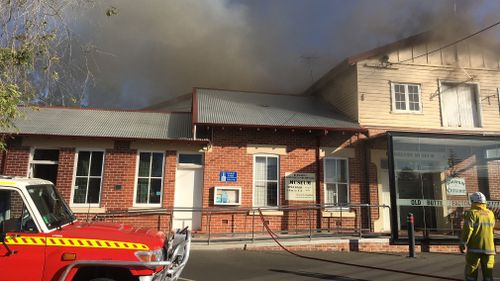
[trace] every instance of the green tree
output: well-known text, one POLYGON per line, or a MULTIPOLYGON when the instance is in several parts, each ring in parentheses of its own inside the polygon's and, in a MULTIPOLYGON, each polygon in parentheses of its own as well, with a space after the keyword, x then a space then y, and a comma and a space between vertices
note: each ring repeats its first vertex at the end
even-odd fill
POLYGON ((73 14, 77 9, 86 7, 92 4, 90 0, 0 0, 0 128, 13 128, 13 118, 18 118, 21 114, 18 108, 19 104, 28 106, 40 104, 55 105, 85 105, 88 88, 93 82, 93 77, 88 64, 88 56, 92 51, 92 46, 81 44, 71 29, 66 17, 73 14))

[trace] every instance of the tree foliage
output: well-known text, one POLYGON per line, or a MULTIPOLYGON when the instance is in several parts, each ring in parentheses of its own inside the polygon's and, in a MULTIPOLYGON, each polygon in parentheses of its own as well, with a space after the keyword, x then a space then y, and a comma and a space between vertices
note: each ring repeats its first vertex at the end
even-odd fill
POLYGON ((72 31, 66 17, 77 9, 91 4, 90 0, 0 0, 0 128, 8 128, 13 126, 12 120, 20 115, 17 105, 35 105, 39 104, 56 105, 85 105, 88 86, 93 82, 93 76, 89 69, 89 56, 93 46, 80 44, 77 37, 72 31))

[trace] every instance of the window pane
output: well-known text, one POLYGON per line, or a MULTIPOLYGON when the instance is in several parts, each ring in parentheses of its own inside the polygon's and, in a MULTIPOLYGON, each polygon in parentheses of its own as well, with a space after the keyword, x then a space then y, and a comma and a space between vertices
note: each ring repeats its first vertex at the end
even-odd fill
POLYGON ((88 176, 89 170, 90 152, 84 151, 80 151, 78 154, 78 160, 76 176, 88 176))
POLYGON ((157 204, 160 203, 161 193, 161 179, 151 179, 151 185, 149 197, 149 203, 153 204, 157 204))
POLYGON ((334 182, 334 178, 336 162, 335 159, 328 159, 328 157, 325 161, 324 174, 325 172, 325 181, 329 183, 334 182))
POLYGON ((138 179, 137 189, 136 202, 137 203, 149 203, 147 202, 148 196, 148 179, 138 179))
POLYGON ((141 177, 149 177, 150 174, 149 173, 150 165, 151 153, 140 153, 139 167, 138 176, 141 177))
POLYGON ((346 205, 348 202, 348 185, 346 184, 338 184, 337 189, 338 187, 338 201, 339 205, 346 205))
POLYGON ((101 179, 99 178, 91 178, 89 179, 88 194, 88 202, 86 203, 99 203, 100 199, 100 189, 101 179))
POLYGON ((90 174, 92 176, 98 176, 98 177, 102 176, 102 172, 103 156, 103 152, 92 152, 92 156, 90 174))
POLYGON ((182 164, 191 164, 202 165, 202 155, 200 154, 179 154, 179 163, 182 164))
POLYGON ((326 187, 325 203, 328 204, 335 204, 336 202, 336 196, 335 185, 333 184, 327 184, 326 187))
POLYGON ((257 182, 255 183, 254 196, 254 205, 257 206, 265 206, 266 199, 267 197, 266 190, 266 186, 265 182, 257 182))
POLYGON ((255 171, 255 180, 266 180, 266 158, 264 157, 256 157, 255 159, 255 163, 254 167, 255 171))
POLYGON ((269 182, 268 184, 267 182, 267 206, 276 206, 278 205, 277 200, 278 197, 277 192, 277 183, 273 182, 269 182))
POLYGON ((277 164, 278 166, 277 161, 278 159, 274 157, 269 157, 268 160, 267 175, 267 179, 270 180, 277 180, 277 164))
POLYGON ((75 181, 74 193, 73 202, 77 204, 80 203, 86 203, 87 185, 87 178, 77 177, 75 181))
POLYGON ((33 156, 33 160, 39 160, 58 161, 59 159, 59 152, 58 150, 44 149, 36 149, 33 156))
POLYGON ((163 153, 153 153, 152 166, 151 176, 154 177, 160 177, 162 176, 163 162, 163 153))
POLYGON ((348 175, 347 160, 338 160, 339 168, 340 168, 339 171, 338 179, 339 177, 339 182, 343 183, 347 183, 348 181, 348 175))

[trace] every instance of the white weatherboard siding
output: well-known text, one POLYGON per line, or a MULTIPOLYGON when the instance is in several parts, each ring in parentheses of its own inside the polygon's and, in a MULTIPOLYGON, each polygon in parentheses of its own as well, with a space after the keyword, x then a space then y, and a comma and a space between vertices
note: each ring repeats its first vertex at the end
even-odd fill
POLYGON ((356 81, 356 67, 349 67, 346 72, 341 74, 335 78, 335 83, 328 83, 325 88, 321 89, 320 95, 327 101, 331 104, 340 112, 344 114, 353 120, 357 120, 358 116, 358 105, 356 81))

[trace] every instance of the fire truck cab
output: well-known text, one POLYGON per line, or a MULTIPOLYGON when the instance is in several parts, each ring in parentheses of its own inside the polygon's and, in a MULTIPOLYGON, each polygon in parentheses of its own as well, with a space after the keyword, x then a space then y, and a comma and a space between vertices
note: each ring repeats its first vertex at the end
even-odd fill
POLYGON ((189 257, 191 233, 186 229, 176 231, 167 236, 162 232, 139 228, 121 224, 109 224, 98 222, 79 222, 51 182, 39 179, 10 177, 0 176, 0 280, 70 280, 81 281, 85 280, 100 281, 124 280, 128 281, 165 280, 177 280, 189 257))

